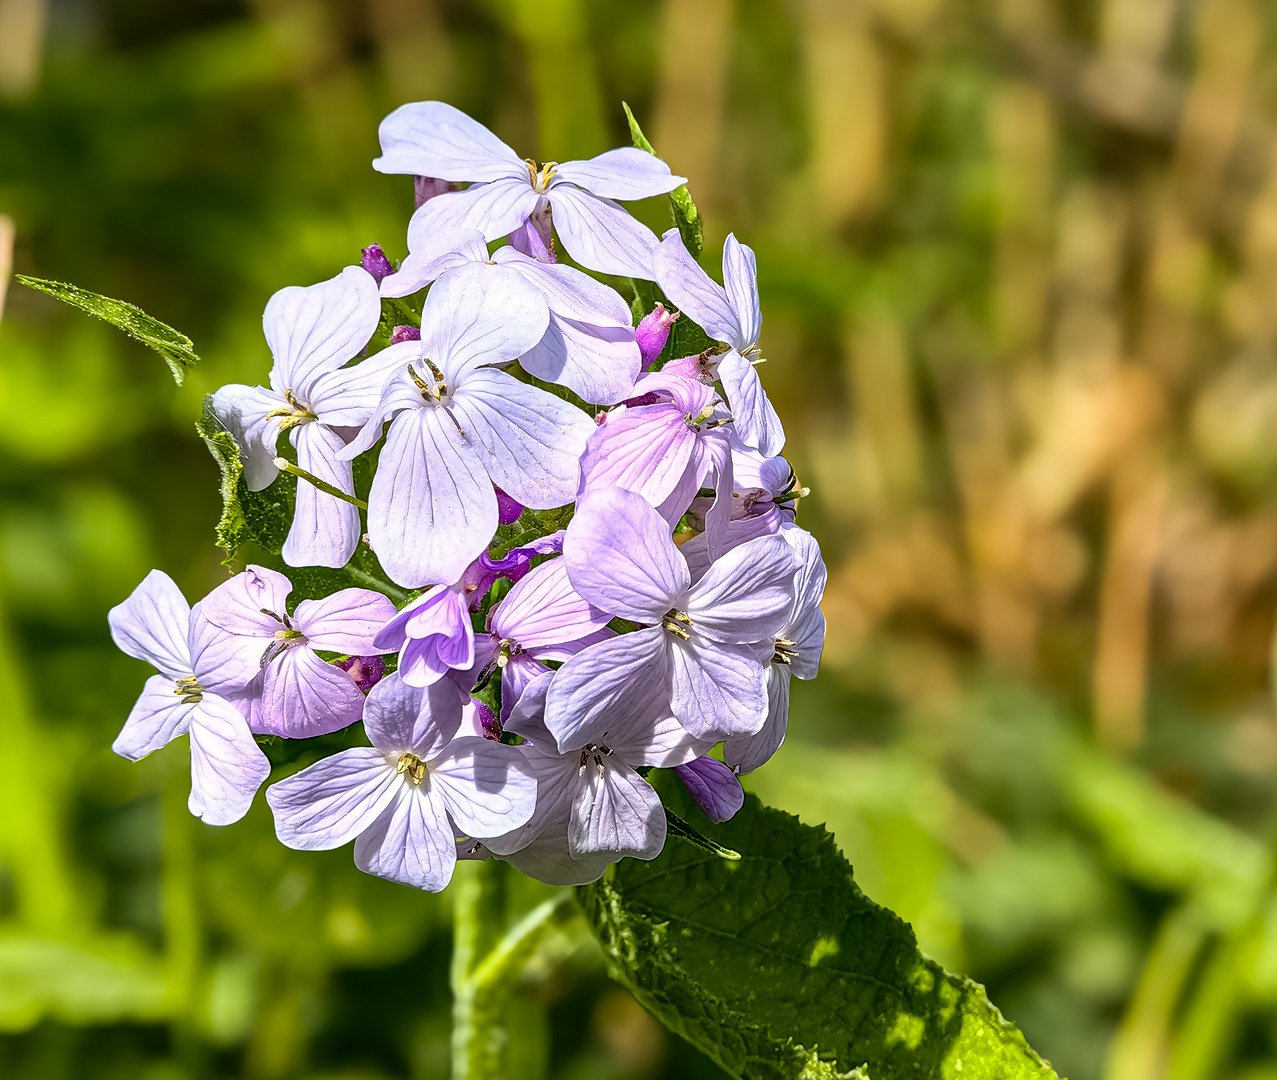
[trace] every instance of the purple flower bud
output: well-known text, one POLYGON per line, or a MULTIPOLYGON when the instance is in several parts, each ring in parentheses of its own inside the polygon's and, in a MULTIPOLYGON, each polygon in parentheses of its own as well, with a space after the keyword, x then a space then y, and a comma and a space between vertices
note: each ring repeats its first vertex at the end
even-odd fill
POLYGON ((678 311, 668 311, 663 304, 658 302, 652 311, 641 320, 636 330, 636 339, 640 349, 643 369, 648 370, 657 359, 665 346, 673 324, 681 316, 678 311))
POLYGON ((431 177, 421 176, 414 176, 414 188, 415 204, 414 209, 418 209, 425 203, 436 196, 457 190, 456 185, 448 181, 431 177))
POLYGON ((675 773, 684 784, 693 799, 711 821, 719 823, 729 820, 743 805, 744 793, 734 771, 715 759, 703 756, 674 768, 675 773))
POLYGON ((556 259, 551 235, 552 225, 552 213, 550 203, 543 198, 528 219, 517 229, 509 235, 510 244, 518 251, 540 262, 555 263, 556 259))
POLYGON ((485 703, 477 699, 472 699, 470 704, 474 709, 473 721, 476 730, 481 733, 483 738, 494 741, 500 741, 502 731, 501 726, 491 708, 485 703))
MULTIPOLYGON (((518 502, 501 489, 494 485, 497 498, 500 525, 507 525, 512 523, 520 517, 524 509, 523 505, 518 502)), ((419 339, 419 333, 415 336, 419 339)))
POLYGON ((391 336, 390 344, 394 345, 406 341, 413 341, 420 340, 420 330, 416 327, 405 325, 394 326, 391 336))
POLYGON ((378 283, 395 272, 390 261, 379 244, 374 243, 362 249, 362 266, 374 279, 378 283))
POLYGON ((372 656, 354 656, 331 662, 336 666, 350 673, 361 691, 366 693, 382 679, 385 673, 385 662, 382 656, 374 655, 372 656))
POLYGON ((663 374, 674 375, 703 383, 707 385, 714 383, 718 376, 719 355, 712 347, 697 355, 670 360, 661 370, 663 374))

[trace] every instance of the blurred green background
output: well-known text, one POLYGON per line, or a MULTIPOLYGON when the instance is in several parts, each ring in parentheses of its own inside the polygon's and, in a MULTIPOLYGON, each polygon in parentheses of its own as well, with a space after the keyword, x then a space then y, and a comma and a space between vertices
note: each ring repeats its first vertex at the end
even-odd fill
MULTIPOLYGON (((443 1077, 447 1074, 449 902, 358 874, 347 851, 301 855, 278 846, 261 799, 246 821, 219 831, 188 817, 183 744, 131 766, 108 751, 147 670, 111 648, 104 616, 155 565, 197 597, 218 581, 216 469, 192 429, 202 394, 227 381, 260 381, 269 365, 259 315, 274 289, 329 277, 374 239, 402 258, 412 185, 371 171, 378 119, 402 101, 441 97, 470 112, 527 156, 564 160, 628 143, 620 101, 627 100, 707 217, 707 266, 730 229, 759 252, 767 383, 791 435, 786 452, 813 493, 800 510, 831 564, 825 668, 817 684, 796 684, 790 743, 750 784, 765 800, 832 828, 868 894, 910 919, 930 954, 987 984, 993 1001, 1072 1080, 1277 1080, 1277 734, 1268 684, 1277 566, 1277 9, 1257 0, 0 0, 0 291, 10 266, 130 300, 191 335, 206 361, 178 390, 159 359, 112 330, 16 285, 0 296, 0 1074, 8 1080, 443 1077)), ((521 986, 510 1020, 520 1077, 719 1077, 609 982, 579 926, 552 938, 521 986)), ((656 202, 635 210, 660 229, 668 211, 656 202)))

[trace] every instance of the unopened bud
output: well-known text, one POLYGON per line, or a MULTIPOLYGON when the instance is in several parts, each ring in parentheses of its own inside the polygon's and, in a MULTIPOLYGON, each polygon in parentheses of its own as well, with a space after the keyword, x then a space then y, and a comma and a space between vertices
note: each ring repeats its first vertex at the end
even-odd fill
POLYGON ((509 235, 509 240, 512 247, 531 258, 544 263, 556 263, 552 239, 552 210, 549 201, 542 198, 536 209, 524 223, 509 235))
POLYGON ((395 272, 392 264, 379 244, 374 243, 362 249, 362 266, 374 279, 378 283, 395 272))
POLYGON ((523 505, 494 485, 494 489, 497 497, 499 517, 499 525, 511 524, 520 517, 524 509, 523 505))
POLYGON ((455 185, 448 181, 436 178, 423 176, 414 176, 414 186, 415 208, 419 208, 425 203, 436 196, 457 190, 455 185))
POLYGON ((494 741, 500 741, 502 730, 501 726, 491 708, 485 702, 473 698, 471 702, 474 708, 474 725, 477 732, 481 734, 483 738, 494 741))
POLYGON ((636 339, 640 349, 643 369, 648 370, 657 359, 667 343, 673 323, 679 318, 680 313, 676 311, 668 311, 663 304, 658 302, 652 311, 642 319, 636 329, 636 339))
POLYGON ((405 325, 398 325, 393 328, 390 340, 390 344, 394 345, 406 341, 415 341, 420 340, 420 330, 416 327, 405 325))
POLYGON ((380 656, 355 656, 333 661, 334 665, 350 673, 360 690, 366 693, 381 680, 385 673, 385 659, 380 656))

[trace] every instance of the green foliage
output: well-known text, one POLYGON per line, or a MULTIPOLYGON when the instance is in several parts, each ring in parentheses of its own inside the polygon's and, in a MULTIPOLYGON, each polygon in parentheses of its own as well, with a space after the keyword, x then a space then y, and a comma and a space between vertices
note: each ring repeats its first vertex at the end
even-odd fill
MULTIPOLYGON (((685 245, 694 258, 699 258, 703 247, 703 224, 697 207, 685 183, 674 190, 669 196, 675 224, 679 230, 685 245)), ((623 102, 622 104, 626 115, 634 146, 656 156, 656 152, 643 133, 628 104, 623 102)))
POLYGON ((190 338, 149 315, 134 305, 97 294, 69 284, 17 274, 14 279, 31 288, 45 293, 119 328, 131 337, 159 353, 167 362, 177 383, 183 384, 186 369, 193 368, 199 360, 190 338))
POLYGON ((514 548, 526 545, 535 540, 566 528, 573 516, 574 506, 569 506, 540 511, 526 510, 512 523, 498 527, 490 551, 492 558, 500 558, 514 548))
MULTIPOLYGON (((751 795, 733 820, 710 830, 712 836, 741 853, 740 862, 729 862, 674 839, 652 864, 625 860, 578 894, 608 957, 610 971, 659 1019, 737 1076, 773 1080, 846 1076, 862 1066, 874 1080, 932 1077, 958 1080, 1052 1078, 1055 1074, 989 1002, 981 986, 946 971, 919 951, 913 931, 900 918, 864 897, 831 834, 764 805, 751 795)), ((660 783, 663 799, 692 814, 690 800, 667 777, 660 783)))

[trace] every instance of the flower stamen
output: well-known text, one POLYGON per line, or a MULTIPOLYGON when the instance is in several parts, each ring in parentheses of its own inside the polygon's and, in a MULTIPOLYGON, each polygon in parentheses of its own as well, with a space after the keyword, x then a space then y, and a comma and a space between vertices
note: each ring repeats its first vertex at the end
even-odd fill
POLYGON ((795 641, 783 638, 777 638, 775 642, 775 651, 772 659, 773 663, 789 666, 799 655, 795 641))
POLYGON ((421 785, 426 773, 426 764, 419 759, 414 753, 404 753, 399 757, 396 769, 396 774, 407 774, 408 779, 416 786, 421 785))
POLYGON ((612 756, 613 750, 603 743, 592 743, 581 751, 578 777, 583 776, 591 759, 595 766, 600 777, 604 776, 605 768, 602 758, 612 756))
POLYGON ((176 684, 173 692, 181 697, 181 704, 195 704, 201 701, 204 690, 196 678, 192 676, 175 680, 176 684))
POLYGON ((694 624, 692 619, 687 613, 672 609, 662 618, 662 626, 667 632, 684 640, 690 640, 690 634, 689 630, 694 624))

